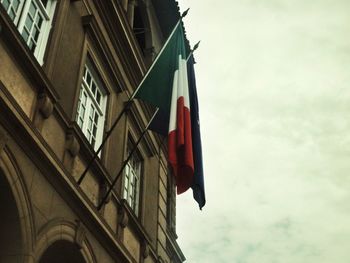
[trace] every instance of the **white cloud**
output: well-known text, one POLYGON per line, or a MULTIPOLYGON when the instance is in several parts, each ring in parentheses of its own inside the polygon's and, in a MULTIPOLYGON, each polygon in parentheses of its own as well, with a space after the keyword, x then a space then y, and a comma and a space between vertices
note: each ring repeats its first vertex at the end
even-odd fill
POLYGON ((214 1, 181 0, 181 8, 192 7, 185 21, 187 35, 193 43, 202 39, 200 47, 195 54, 198 92, 200 97, 201 122, 205 164, 207 204, 200 213, 189 192, 178 197, 177 212, 179 242, 189 262, 286 263, 306 262, 311 263, 348 263, 350 239, 350 212, 348 208, 350 200, 350 131, 350 34, 349 2, 344 0, 300 1, 274 0, 264 1, 252 0, 216 2, 213 8, 214 1))

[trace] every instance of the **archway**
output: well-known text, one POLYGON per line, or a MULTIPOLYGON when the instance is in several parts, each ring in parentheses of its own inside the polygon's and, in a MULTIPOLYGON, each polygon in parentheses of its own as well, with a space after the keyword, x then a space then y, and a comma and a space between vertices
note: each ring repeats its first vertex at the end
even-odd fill
POLYGON ((10 263, 15 262, 23 262, 23 239, 21 229, 21 223, 17 205, 9 183, 7 179, 0 168, 0 215, 1 213, 0 222, 0 262, 6 262, 10 263))
POLYGON ((42 256, 39 261, 39 263, 63 263, 61 262, 70 263, 86 263, 86 262, 78 247, 75 244, 65 240, 58 240, 49 246, 46 250, 42 256))

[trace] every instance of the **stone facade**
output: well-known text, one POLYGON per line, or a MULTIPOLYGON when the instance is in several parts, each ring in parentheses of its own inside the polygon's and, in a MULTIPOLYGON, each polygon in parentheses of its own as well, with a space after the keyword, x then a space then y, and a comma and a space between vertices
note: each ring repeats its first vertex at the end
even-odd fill
MULTIPOLYGON (((47 16, 47 23, 51 23, 44 44, 43 63, 33 52, 25 38, 19 22, 11 16, 11 10, 6 3, 12 3, 12 8, 16 11, 14 1, 1 1, 0 11, 0 206, 2 210, 0 222, 0 263, 22 262, 26 263, 85 262, 91 263, 126 262, 183 262, 185 258, 176 242, 175 221, 174 183, 168 171, 164 139, 149 131, 138 147, 138 153, 142 160, 142 168, 137 214, 122 197, 123 180, 121 176, 100 211, 97 207, 127 155, 127 143, 130 138, 137 140, 154 110, 139 101, 133 103, 129 111, 123 115, 99 156, 94 162, 80 186, 77 181, 94 154, 94 150, 76 121, 79 96, 85 64, 88 58, 92 62, 105 91, 106 101, 106 110, 102 129, 104 136, 142 78, 179 16, 176 2, 172 0, 161 1, 143 0, 63 0, 57 1, 23 0, 23 9, 29 1, 36 7, 51 5, 52 17, 47 16)), ((38 46, 41 36, 36 40, 38 46)))

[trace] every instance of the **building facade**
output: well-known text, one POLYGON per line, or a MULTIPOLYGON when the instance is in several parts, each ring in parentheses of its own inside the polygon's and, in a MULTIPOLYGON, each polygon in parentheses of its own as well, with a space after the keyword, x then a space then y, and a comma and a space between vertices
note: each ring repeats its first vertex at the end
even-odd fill
POLYGON ((176 242, 175 221, 175 186, 166 161, 166 147, 161 136, 148 132, 131 157, 112 191, 104 203, 98 208, 109 187, 151 116, 154 109, 136 100, 122 117, 101 152, 91 166, 81 184, 77 182, 103 140, 110 131, 114 121, 139 83, 162 46, 179 17, 178 5, 172 0, 0 0, 0 248, 0 262, 51 263, 60 262, 85 263, 132 262, 183 262, 185 258, 176 242))

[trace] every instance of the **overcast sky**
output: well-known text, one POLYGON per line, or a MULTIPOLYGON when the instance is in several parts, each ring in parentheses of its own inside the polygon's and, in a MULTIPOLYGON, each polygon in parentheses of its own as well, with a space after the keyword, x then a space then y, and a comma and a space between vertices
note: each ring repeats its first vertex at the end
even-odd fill
POLYGON ((350 0, 320 0, 316 1, 294 0, 179 0, 181 9, 192 8, 184 21, 189 39, 192 45, 201 39, 201 44, 195 55, 197 61, 196 72, 199 97, 207 202, 201 212, 192 197, 192 190, 177 197, 177 225, 178 241, 189 263, 349 263, 350 257, 350 0))

